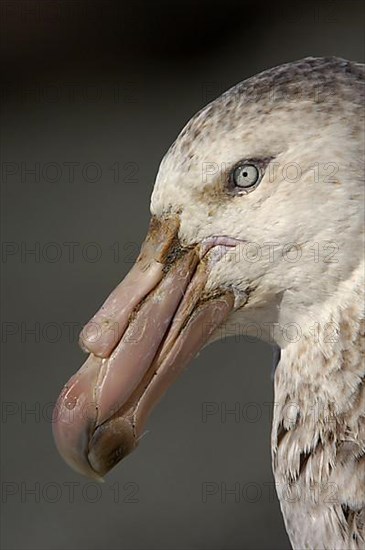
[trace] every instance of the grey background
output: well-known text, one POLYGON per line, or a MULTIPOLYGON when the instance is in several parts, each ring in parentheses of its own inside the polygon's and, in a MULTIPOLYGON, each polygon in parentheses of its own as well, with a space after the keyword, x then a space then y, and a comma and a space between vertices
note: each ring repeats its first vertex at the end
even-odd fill
POLYGON ((233 84, 268 67, 309 55, 335 55, 361 62, 364 58, 363 37, 364 9, 361 1, 273 2, 168 2, 2 1, 2 256, 2 530, 2 544, 4 549, 281 549, 290 548, 273 488, 270 460, 271 347, 258 341, 219 341, 202 352, 150 417, 149 430, 138 449, 108 475, 105 484, 98 486, 72 472, 58 456, 52 439, 50 413, 62 385, 85 359, 77 344, 77 331, 129 269, 148 225, 150 194, 161 157, 191 115, 233 84), (214 414, 203 417, 208 402, 214 414), (224 412, 236 407, 238 417, 224 412), (212 494, 203 495, 208 482, 212 494), (69 163, 76 163, 73 176, 69 163), (236 495, 225 492, 235 487, 236 495))

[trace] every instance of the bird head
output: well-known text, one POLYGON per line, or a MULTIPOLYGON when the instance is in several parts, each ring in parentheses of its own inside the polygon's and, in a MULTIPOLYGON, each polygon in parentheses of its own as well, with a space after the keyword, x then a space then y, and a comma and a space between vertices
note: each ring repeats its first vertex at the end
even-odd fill
POLYGON ((152 195, 150 228, 135 266, 82 331, 81 346, 91 354, 83 366, 64 387, 55 408, 54 433, 59 452, 73 468, 90 477, 101 477, 137 445, 152 407, 200 349, 223 334, 233 334, 248 325, 255 335, 284 347, 291 341, 283 335, 282 327, 297 323, 305 332, 313 319, 319 319, 341 283, 350 277, 360 258, 363 196, 363 125, 361 99, 364 72, 361 66, 344 60, 309 58, 266 71, 234 87, 195 115, 181 132, 161 163, 152 195))

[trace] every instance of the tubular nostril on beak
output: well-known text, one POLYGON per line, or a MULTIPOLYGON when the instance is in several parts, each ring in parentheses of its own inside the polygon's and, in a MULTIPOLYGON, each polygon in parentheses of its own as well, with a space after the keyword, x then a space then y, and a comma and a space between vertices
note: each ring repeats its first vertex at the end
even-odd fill
POLYGON ((127 327, 130 316, 134 309, 159 283, 168 269, 181 254, 183 250, 179 243, 177 235, 180 220, 176 217, 160 221, 152 217, 148 234, 143 244, 139 255, 135 264, 123 280, 110 295, 99 310, 85 326, 80 335, 80 345, 83 350, 99 357, 106 358, 110 355, 118 343, 127 327))

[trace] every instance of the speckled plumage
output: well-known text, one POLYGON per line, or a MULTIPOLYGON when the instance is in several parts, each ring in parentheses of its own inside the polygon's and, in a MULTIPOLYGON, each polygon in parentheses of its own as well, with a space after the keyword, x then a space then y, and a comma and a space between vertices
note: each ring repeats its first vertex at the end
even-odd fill
POLYGON ((151 201, 152 214, 161 217, 176 211, 180 220, 179 241, 188 245, 214 235, 225 235, 255 244, 261 252, 257 261, 250 261, 244 253, 228 257, 217 263, 208 280, 208 288, 228 287, 244 297, 229 320, 235 328, 253 323, 260 327, 262 337, 281 346, 281 358, 275 373, 275 400, 272 438, 273 466, 277 489, 288 533, 294 549, 359 549, 365 547, 365 408, 363 211, 364 207, 364 66, 337 58, 309 58, 266 71, 235 86, 193 117, 183 130, 162 161, 151 201), (259 188, 246 196, 234 196, 227 192, 227 176, 237 160, 271 158, 259 188), (298 261, 283 260, 282 249, 293 242, 301 254, 298 261), (293 163, 300 167, 300 179, 290 177, 282 169, 293 163), (300 327, 299 340, 289 339, 284 329, 290 325, 300 327), (279 169, 270 172, 276 161, 279 169), (329 176, 327 166, 335 168, 329 176), (314 248, 321 253, 314 258, 314 248), (319 167, 314 176, 313 166, 319 167))
POLYGON ((363 273, 357 273, 353 280, 354 287, 341 288, 337 307, 333 308, 326 327, 317 332, 318 345, 314 345, 312 335, 306 336, 298 343, 284 349, 275 377, 275 403, 272 436, 273 468, 288 534, 295 548, 359 549, 365 547, 365 365, 364 361, 365 345, 364 294, 360 286, 363 273))

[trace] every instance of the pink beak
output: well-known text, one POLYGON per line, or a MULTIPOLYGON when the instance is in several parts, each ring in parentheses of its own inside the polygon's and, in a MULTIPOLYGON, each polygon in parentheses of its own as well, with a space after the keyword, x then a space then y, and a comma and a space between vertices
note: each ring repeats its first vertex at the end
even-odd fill
POLYGON ((53 427, 56 444, 61 455, 72 468, 89 477, 100 478, 136 447, 151 409, 187 364, 209 340, 216 328, 226 320, 234 305, 234 296, 230 290, 208 293, 205 288, 211 266, 234 245, 226 239, 213 239, 196 246, 183 248, 178 239, 179 221, 177 217, 163 220, 152 219, 149 231, 136 263, 124 280, 119 284, 81 333, 81 346, 91 354, 78 372, 73 375, 62 391, 55 407, 53 427))

